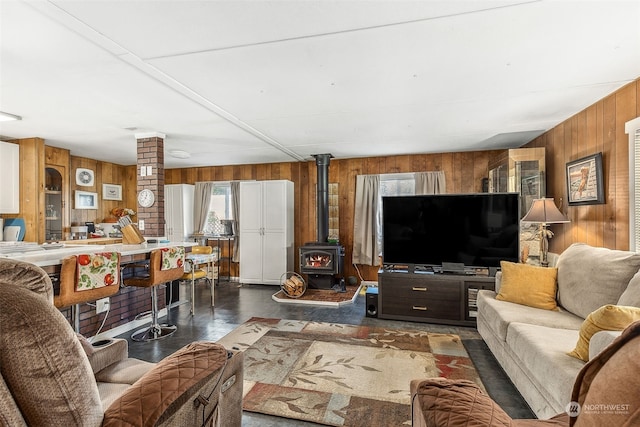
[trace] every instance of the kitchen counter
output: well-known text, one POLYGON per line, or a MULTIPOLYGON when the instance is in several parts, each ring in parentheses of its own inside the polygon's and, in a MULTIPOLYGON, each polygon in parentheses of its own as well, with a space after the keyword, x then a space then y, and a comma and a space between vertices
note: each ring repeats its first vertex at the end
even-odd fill
MULTIPOLYGON (((42 246, 25 244, 26 245, 15 245, 15 252, 7 252, 6 247, 4 252, 0 253, 0 257, 7 258, 29 262, 41 267, 61 265, 62 259, 68 256, 85 253, 106 252, 119 252, 121 255, 121 262, 129 262, 137 259, 136 255, 144 255, 143 258, 154 249, 166 247, 183 246, 190 247, 198 244, 194 242, 169 242, 165 243, 149 244, 150 243, 137 244, 109 244, 105 245, 87 244, 73 244, 65 245, 60 248, 45 250, 42 246)), ((83 242, 79 240, 74 242, 83 242)))
POLYGON ((61 241, 57 242, 67 245, 100 245, 115 244, 122 243, 122 238, 108 237, 101 237, 97 238, 92 238, 77 240, 71 240, 61 241))

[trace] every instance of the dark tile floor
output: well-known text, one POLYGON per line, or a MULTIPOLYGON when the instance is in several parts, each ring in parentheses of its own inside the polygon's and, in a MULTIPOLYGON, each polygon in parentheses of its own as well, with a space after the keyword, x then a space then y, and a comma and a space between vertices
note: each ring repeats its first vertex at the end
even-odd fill
MULTIPOLYGON (((457 334, 461 337, 466 348, 477 369, 488 393, 510 415, 515 418, 535 418, 530 409, 512 384, 474 328, 385 320, 365 317, 364 296, 359 296, 354 303, 339 308, 278 303, 272 300, 271 295, 279 289, 273 286, 253 285, 240 285, 235 282, 222 282, 216 286, 215 308, 209 307, 210 297, 208 286, 200 285, 196 286, 196 316, 190 316, 188 303, 178 304, 171 309, 169 322, 178 325, 177 332, 171 336, 157 341, 143 343, 131 341, 129 332, 120 337, 129 339, 129 356, 155 362, 174 352, 183 346, 195 340, 218 340, 239 325, 252 317, 262 317, 382 326, 404 329, 415 329, 457 334)), ((316 426, 316 424, 245 412, 243 416, 243 426, 278 427, 316 426)), ((181 285, 180 296, 184 299, 188 298, 188 289, 186 285, 181 285)), ((167 320, 161 317, 162 322, 167 320)))

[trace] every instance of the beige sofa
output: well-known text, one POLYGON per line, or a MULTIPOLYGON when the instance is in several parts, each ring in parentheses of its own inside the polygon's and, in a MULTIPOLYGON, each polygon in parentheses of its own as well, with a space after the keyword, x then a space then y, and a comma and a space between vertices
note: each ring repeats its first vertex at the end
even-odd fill
POLYGON ((32 264, 0 258, 0 426, 83 426, 240 426, 242 411, 243 355, 239 352, 228 351, 220 344, 204 341, 191 343, 156 364, 128 358, 127 341, 121 339, 107 340, 96 347, 80 336, 76 335, 66 319, 53 304, 52 282, 44 271, 32 264))
MULTIPOLYGON (((495 299, 501 283, 501 274, 496 276, 496 292, 485 290, 479 292, 477 328, 486 343, 513 383, 538 417, 545 419, 565 411, 570 399, 572 386, 580 369, 586 363, 566 354, 576 347, 582 323, 589 314, 604 305, 611 304, 640 307, 640 254, 594 247, 585 244, 577 243, 566 249, 556 260, 559 311, 540 309, 495 299)), ((594 335, 590 342, 589 351, 590 357, 595 356, 618 336, 619 332, 603 331, 594 335)))

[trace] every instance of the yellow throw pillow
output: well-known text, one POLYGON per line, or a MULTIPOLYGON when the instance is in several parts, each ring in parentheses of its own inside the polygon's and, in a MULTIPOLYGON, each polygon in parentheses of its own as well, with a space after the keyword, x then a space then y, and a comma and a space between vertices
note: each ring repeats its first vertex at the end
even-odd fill
POLYGON ((519 264, 505 261, 501 261, 502 280, 499 292, 496 299, 548 310, 557 310, 556 296, 557 286, 557 268, 541 267, 524 264, 519 264))
POLYGON ((586 362, 589 360, 589 343, 592 336, 599 331, 606 330, 621 331, 635 321, 640 320, 640 308, 628 306, 621 306, 609 304, 599 308, 588 315, 581 327, 578 341, 574 350, 567 354, 571 356, 582 360, 586 362))

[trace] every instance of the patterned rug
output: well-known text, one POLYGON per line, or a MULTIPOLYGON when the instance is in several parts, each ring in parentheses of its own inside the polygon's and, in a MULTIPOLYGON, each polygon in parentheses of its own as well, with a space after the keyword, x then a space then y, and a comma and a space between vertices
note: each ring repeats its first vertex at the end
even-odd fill
POLYGON ((482 385, 476 370, 457 335, 432 333, 421 331, 291 320, 252 318, 218 341, 228 348, 236 347, 244 351, 244 410, 334 426, 411 426, 411 413, 409 383, 414 378, 445 377, 455 379, 468 379, 482 385))

